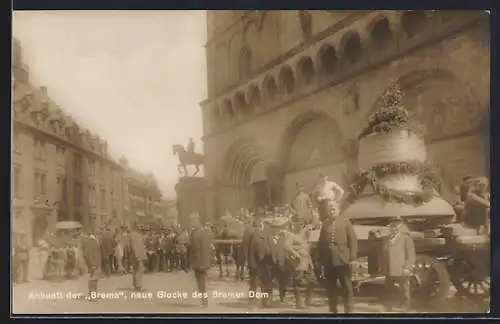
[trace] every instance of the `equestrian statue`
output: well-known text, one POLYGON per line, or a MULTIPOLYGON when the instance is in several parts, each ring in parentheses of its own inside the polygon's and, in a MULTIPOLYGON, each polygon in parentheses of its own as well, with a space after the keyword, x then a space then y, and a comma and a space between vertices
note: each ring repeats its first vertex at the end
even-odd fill
POLYGON ((186 150, 182 145, 176 144, 173 145, 173 154, 178 156, 179 161, 178 170, 181 177, 187 177, 188 173, 187 166, 190 165, 194 165, 196 169, 192 176, 196 176, 199 172, 199 166, 203 164, 204 156, 201 154, 195 152, 194 146, 194 142, 192 138, 190 138, 186 150))

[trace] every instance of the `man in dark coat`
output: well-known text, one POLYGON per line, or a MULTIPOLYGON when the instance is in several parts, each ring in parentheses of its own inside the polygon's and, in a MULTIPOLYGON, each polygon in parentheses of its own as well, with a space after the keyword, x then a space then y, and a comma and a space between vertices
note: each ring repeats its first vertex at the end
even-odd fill
POLYGON ((13 263, 14 277, 15 282, 19 283, 22 282, 28 282, 29 274, 30 252, 30 248, 28 243, 27 238, 26 232, 20 231, 14 235, 15 240, 14 245, 13 263))
POLYGON ((158 264, 157 256, 157 252, 159 247, 159 242, 155 234, 151 231, 150 231, 147 236, 145 242, 147 257, 147 267, 146 271, 149 272, 155 272, 156 268, 158 264))
POLYGON ((199 216, 197 213, 190 215, 190 226, 192 229, 190 237, 190 265, 194 272, 197 284, 198 292, 201 302, 202 307, 208 307, 207 276, 207 271, 211 265, 211 256, 212 236, 208 230, 203 227, 199 216))
POLYGON ((331 201, 327 203, 328 209, 328 213, 322 220, 323 224, 317 245, 317 251, 318 261, 323 268, 327 287, 330 312, 337 313, 339 292, 337 286, 337 281, 340 281, 340 293, 343 299, 346 313, 352 312, 353 308, 353 292, 351 266, 355 263, 357 255, 357 238, 349 220, 338 215, 338 209, 335 201, 331 201))
POLYGON ((260 282, 261 291, 266 294, 269 298, 263 298, 262 303, 264 307, 269 306, 269 302, 272 295, 272 272, 274 264, 272 254, 272 246, 270 233, 266 232, 262 218, 263 211, 259 211, 255 216, 255 220, 252 228, 247 228, 243 236, 242 242, 242 246, 244 257, 247 262, 247 266, 249 271, 249 301, 251 309, 255 307, 255 300, 253 297, 257 290, 257 283, 260 282))
POLYGON ((102 264, 102 268, 105 275, 108 276, 111 274, 113 265, 113 259, 116 243, 113 233, 108 227, 101 236, 100 240, 101 246, 102 264))
POLYGON ((416 260, 416 253, 414 244, 412 239, 407 232, 402 231, 403 221, 399 218, 391 221, 389 225, 389 234, 382 239, 381 247, 381 251, 378 262, 382 274, 385 275, 385 283, 386 291, 384 303, 386 311, 392 311, 393 305, 398 300, 405 311, 409 309, 410 303, 410 285, 409 281, 413 266, 416 260), (396 294, 394 287, 397 282, 398 288, 396 294))
POLYGON ((92 231, 87 235, 82 238, 82 252, 88 271, 88 288, 89 300, 93 301, 97 300, 96 296, 94 295, 97 291, 98 287, 98 283, 100 275, 100 271, 102 263, 102 259, 100 243, 95 235, 92 231))
POLYGON ((139 227, 136 223, 133 230, 130 234, 130 238, 131 260, 133 268, 133 288, 137 291, 142 291, 142 278, 144 271, 144 262, 147 258, 146 253, 146 249, 143 234, 139 232, 139 227))

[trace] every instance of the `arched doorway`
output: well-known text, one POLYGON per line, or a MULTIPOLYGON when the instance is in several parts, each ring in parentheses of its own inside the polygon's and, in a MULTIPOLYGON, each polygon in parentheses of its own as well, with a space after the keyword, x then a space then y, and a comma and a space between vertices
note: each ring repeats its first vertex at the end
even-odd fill
POLYGON ((289 202, 295 193, 295 184, 300 183, 311 189, 316 184, 318 172, 322 172, 326 174, 333 180, 340 183, 343 181, 345 170, 341 147, 342 140, 338 125, 335 120, 325 113, 317 111, 310 111, 295 119, 288 128, 280 144, 278 159, 278 163, 284 174, 283 181, 285 202, 289 202))
MULTIPOLYGON (((453 187, 459 185, 463 176, 468 175, 476 176, 488 174, 489 148, 484 135, 484 125, 489 123, 489 111, 487 105, 483 105, 473 90, 457 79, 453 73, 445 70, 433 70, 429 71, 418 71, 408 74, 397 81, 404 94, 404 103, 413 118, 424 126, 428 161, 439 170, 443 183, 443 195, 449 199, 453 197, 453 187)), ((374 108, 381 104, 379 101, 374 108)))
POLYGON ((226 186, 226 192, 219 195, 219 205, 229 210, 238 210, 241 208, 254 209, 269 203, 266 164, 261 157, 258 145, 253 139, 245 138, 240 138, 230 147, 225 156, 224 163, 224 169, 226 186))
POLYGON ((32 231, 32 244, 37 244, 37 242, 43 238, 47 230, 48 224, 48 222, 46 216, 36 216, 33 222, 32 231))
POLYGON ((256 207, 254 208, 264 207, 271 204, 269 196, 268 180, 267 176, 266 167, 263 161, 259 162, 253 167, 249 181, 252 188, 251 192, 253 205, 256 207))

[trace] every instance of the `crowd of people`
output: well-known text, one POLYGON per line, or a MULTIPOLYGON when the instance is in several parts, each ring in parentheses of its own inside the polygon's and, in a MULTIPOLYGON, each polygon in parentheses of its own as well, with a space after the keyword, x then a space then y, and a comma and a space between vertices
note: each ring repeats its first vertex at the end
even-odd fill
MULTIPOLYGON (((322 175, 320 184, 312 195, 306 193, 304 186, 297 184, 297 194, 289 206, 276 207, 272 210, 258 209, 254 213, 244 210, 234 216, 237 222, 244 225, 238 243, 220 240, 220 229, 227 230, 231 225, 203 224, 198 214, 190 215, 188 228, 175 227, 168 229, 151 230, 134 223, 130 228, 104 229, 97 231, 79 231, 57 236, 58 240, 46 240, 40 248, 50 247, 50 253, 44 267, 44 277, 69 275, 74 276, 88 275, 89 294, 98 290, 98 282, 101 277, 131 273, 133 289, 142 290, 142 273, 192 271, 196 281, 202 307, 208 307, 207 279, 209 269, 213 266, 219 252, 226 253, 238 251, 248 275, 249 290, 255 292, 260 289, 262 306, 268 308, 273 298, 273 282, 278 282, 280 302, 284 300, 287 285, 291 283, 297 308, 306 308, 310 303, 313 286, 319 282, 326 288, 330 313, 337 313, 340 298, 347 314, 353 311, 353 269, 357 262, 358 241, 350 221, 338 216, 340 212, 339 204, 345 194, 343 189, 322 175), (311 248, 309 235, 316 230, 319 234, 311 248), (217 248, 222 246, 231 246, 230 250, 217 248)), ((410 303, 409 280, 416 256, 413 240, 404 229, 404 220, 396 217, 388 223, 388 234, 383 239, 377 263, 381 274, 385 276, 388 297, 384 300, 387 310, 391 310, 397 302, 408 308, 410 303), (394 293, 394 286, 399 289, 394 293)), ((482 232, 489 231, 489 205, 488 182, 485 177, 465 179, 460 191, 462 205, 456 207, 459 221, 482 232)), ((20 283, 27 280, 27 247, 21 235, 14 248, 14 264, 15 280, 20 283)), ((249 297, 249 307, 257 307, 257 298, 249 297)))

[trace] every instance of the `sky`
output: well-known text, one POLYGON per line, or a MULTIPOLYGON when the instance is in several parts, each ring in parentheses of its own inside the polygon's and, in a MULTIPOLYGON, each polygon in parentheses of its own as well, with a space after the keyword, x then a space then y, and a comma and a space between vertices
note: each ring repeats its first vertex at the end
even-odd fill
POLYGON ((172 198, 175 194, 174 186, 178 178, 177 168, 178 160, 172 153, 172 144, 186 145, 190 137, 194 138, 197 152, 202 152, 202 124, 199 103, 206 98, 206 67, 205 63, 206 15, 204 11, 25 11, 13 13, 13 35, 22 43, 24 63, 29 66, 32 83, 37 86, 45 85, 51 98, 83 127, 107 140, 110 153, 115 158, 126 157, 130 165, 140 171, 153 173, 165 195, 172 198))

